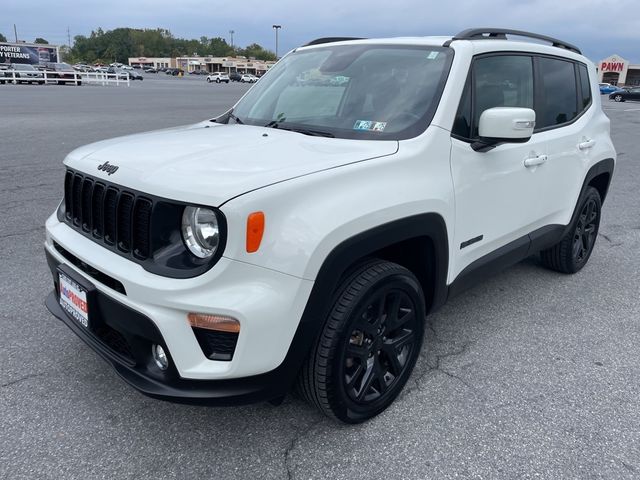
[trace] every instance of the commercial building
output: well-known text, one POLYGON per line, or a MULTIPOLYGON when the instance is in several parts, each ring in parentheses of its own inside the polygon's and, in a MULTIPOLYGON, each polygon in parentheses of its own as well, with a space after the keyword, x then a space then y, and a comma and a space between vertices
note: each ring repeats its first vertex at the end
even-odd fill
POLYGON ((176 60, 177 67, 189 72, 195 70, 204 70, 208 72, 212 72, 223 71, 229 73, 235 72, 240 73, 247 73, 257 75, 263 75, 269 68, 275 64, 275 61, 264 61, 251 58, 242 57, 207 57, 193 56, 191 57, 177 57, 176 60))
POLYGON ((613 85, 624 86, 636 86, 640 85, 640 64, 631 64, 628 60, 624 59, 618 55, 613 55, 597 63, 599 79, 599 83, 609 83, 613 85))
POLYGON ((128 59, 129 65, 134 66, 144 67, 163 68, 176 68, 176 63, 174 58, 164 57, 132 57, 128 59))
POLYGON ((8 63, 29 64, 34 65, 52 62, 54 63, 59 62, 59 47, 54 45, 45 44, 11 43, 0 43, 0 63, 8 63))
POLYGON ((184 56, 186 57, 168 58, 142 57, 132 57, 128 59, 129 65, 134 66, 161 68, 163 67, 176 68, 180 68, 187 72, 203 70, 207 72, 212 72, 223 71, 229 73, 235 72, 242 73, 248 73, 256 75, 262 75, 276 62, 272 61, 265 61, 242 57, 218 57, 184 56))

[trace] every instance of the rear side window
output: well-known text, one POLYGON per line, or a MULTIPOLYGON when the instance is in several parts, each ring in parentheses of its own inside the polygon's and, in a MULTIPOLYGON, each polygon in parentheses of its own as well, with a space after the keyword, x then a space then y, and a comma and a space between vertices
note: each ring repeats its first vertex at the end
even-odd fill
POLYGON ((591 102, 591 90, 589 78, 588 73, 586 66, 579 64, 578 67, 580 81, 581 93, 581 106, 583 110, 589 106, 591 102))
POLYGON ((578 115, 578 96, 574 63, 554 58, 542 57, 539 60, 539 76, 543 93, 543 100, 536 113, 536 128, 541 129, 558 125, 569 122, 578 115))

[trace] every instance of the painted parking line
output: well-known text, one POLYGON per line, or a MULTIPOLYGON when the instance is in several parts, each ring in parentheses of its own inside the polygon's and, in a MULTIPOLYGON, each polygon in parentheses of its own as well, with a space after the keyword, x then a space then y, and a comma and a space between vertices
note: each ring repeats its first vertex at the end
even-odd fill
POLYGON ((640 108, 634 108, 632 109, 625 109, 622 111, 627 112, 636 111, 640 111, 640 108))

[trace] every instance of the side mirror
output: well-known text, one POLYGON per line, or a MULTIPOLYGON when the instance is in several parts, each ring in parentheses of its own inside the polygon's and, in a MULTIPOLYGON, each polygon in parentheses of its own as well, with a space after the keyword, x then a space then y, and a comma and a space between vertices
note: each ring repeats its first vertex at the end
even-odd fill
POLYGON ((479 120, 478 130, 480 138, 470 145, 474 151, 484 152, 489 150, 502 143, 525 143, 531 138, 535 125, 535 114, 534 110, 528 108, 510 107, 495 107, 483 111, 479 120))

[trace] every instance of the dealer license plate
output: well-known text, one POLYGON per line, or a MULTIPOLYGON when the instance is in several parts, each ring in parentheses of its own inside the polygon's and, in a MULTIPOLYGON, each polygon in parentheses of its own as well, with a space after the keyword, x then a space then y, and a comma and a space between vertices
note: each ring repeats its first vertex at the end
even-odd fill
POLYGON ((60 291, 59 300, 60 305, 67 313, 84 327, 89 328, 89 315, 87 299, 87 291, 74 281, 62 272, 58 272, 59 276, 59 287, 60 291))

